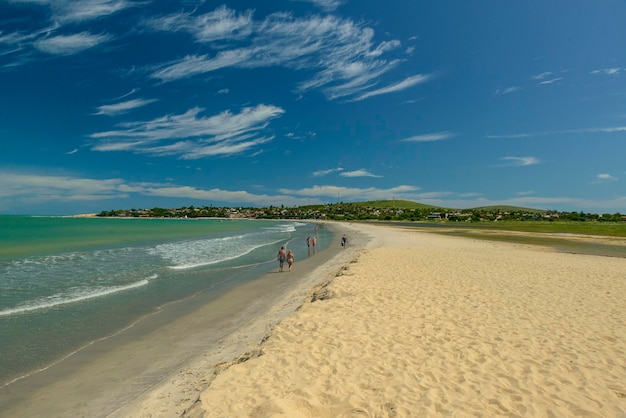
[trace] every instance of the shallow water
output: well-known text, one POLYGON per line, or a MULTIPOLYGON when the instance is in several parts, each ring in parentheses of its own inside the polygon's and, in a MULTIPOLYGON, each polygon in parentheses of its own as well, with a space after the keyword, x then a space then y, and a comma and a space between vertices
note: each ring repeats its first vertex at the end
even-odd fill
MULTIPOLYGON (((306 251, 305 237, 316 232, 311 224, 295 222, 203 219, 199 220, 75 218, 0 216, 0 388, 22 377, 42 370, 93 343, 110 337, 170 305, 202 294, 203 303, 216 298, 233 287, 257 279, 275 267, 276 252, 282 244, 293 250, 298 258, 303 258, 306 251)), ((319 251, 329 246, 329 239, 320 236, 319 251)), ((182 309, 191 309, 193 305, 187 302, 182 309)), ((327 234, 322 228, 317 234, 327 234)))

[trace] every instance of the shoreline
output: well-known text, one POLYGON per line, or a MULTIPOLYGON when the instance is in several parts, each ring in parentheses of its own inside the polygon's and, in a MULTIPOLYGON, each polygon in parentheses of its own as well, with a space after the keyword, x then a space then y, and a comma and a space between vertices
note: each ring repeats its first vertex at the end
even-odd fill
POLYGON ((276 323, 297 309, 306 293, 328 269, 332 269, 343 228, 326 224, 334 240, 328 247, 298 259, 292 272, 276 273, 273 263, 270 271, 254 281, 236 286, 215 300, 207 302, 196 301, 194 310, 181 316, 176 312, 187 309, 188 301, 179 301, 168 307, 167 325, 156 325, 164 321, 160 310, 152 317, 146 317, 138 327, 132 327, 120 334, 90 346, 65 360, 61 367, 54 366, 31 379, 26 378, 3 388, 0 398, 4 412, 17 416, 62 416, 75 415, 97 417, 155 416, 152 412, 142 416, 143 402, 147 399, 150 403, 154 395, 167 402, 162 417, 179 416, 197 398, 203 384, 205 368, 229 361, 246 352, 265 337, 276 323), (128 370, 132 370, 132 377, 127 381, 128 370), (147 356, 152 359, 152 365, 146 363, 147 356), (196 353, 191 357, 187 353, 196 353))
POLYGON ((543 246, 507 243, 400 230, 384 226, 358 224, 358 229, 374 238, 323 290, 324 297, 305 302, 297 312, 281 321, 258 347, 264 355, 242 360, 217 375, 201 396, 196 408, 187 417, 319 416, 332 417, 361 415, 386 417, 403 416, 597 416, 622 418, 626 413, 626 313, 622 308, 626 295, 626 259, 554 252, 543 246))
POLYGON ((325 250, 324 258, 315 257, 305 260, 297 260, 293 271, 280 273, 268 273, 257 284, 264 285, 273 280, 276 274, 282 277, 291 277, 304 263, 307 269, 302 278, 290 288, 275 297, 273 303, 265 303, 260 311, 224 338, 214 347, 208 347, 203 354, 183 364, 178 372, 168 376, 132 401, 109 414, 106 418, 124 418, 128 417, 147 418, 180 416, 189 418, 202 416, 203 412, 199 401, 201 394, 220 373, 232 366, 257 357, 263 353, 259 347, 272 333, 274 328, 283 320, 298 311, 312 296, 316 289, 330 282, 335 275, 366 246, 370 239, 367 234, 338 223, 324 222, 325 226, 332 229, 336 243, 325 250), (344 233, 351 235, 359 244, 340 250, 338 237, 344 233))

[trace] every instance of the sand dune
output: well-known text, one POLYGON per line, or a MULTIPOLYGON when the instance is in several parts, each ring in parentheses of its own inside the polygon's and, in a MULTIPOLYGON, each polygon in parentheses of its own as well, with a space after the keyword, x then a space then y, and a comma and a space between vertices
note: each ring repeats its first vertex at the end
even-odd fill
POLYGON ((258 348, 262 355, 225 369, 213 380, 189 415, 211 417, 543 417, 626 417, 626 259, 557 253, 544 248, 449 237, 363 224, 357 228, 374 236, 367 248, 355 256, 329 285, 318 290, 316 301, 304 304, 296 313, 284 319, 258 348))

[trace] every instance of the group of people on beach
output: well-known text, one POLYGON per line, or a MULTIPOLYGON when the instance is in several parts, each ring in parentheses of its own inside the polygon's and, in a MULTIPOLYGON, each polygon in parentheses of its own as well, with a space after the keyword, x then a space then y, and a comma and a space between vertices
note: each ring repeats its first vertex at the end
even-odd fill
MULTIPOLYGON (((287 262, 288 266, 288 271, 291 271, 293 265, 295 261, 295 256, 291 250, 286 251, 285 246, 281 246, 280 250, 278 251, 277 258, 279 262, 279 272, 284 272, 284 263, 287 262)), ((313 237, 308 236, 306 239, 307 247, 311 247, 315 248, 317 244, 317 239, 314 235, 313 237)), ((344 249, 347 245, 348 240, 345 234, 341 239, 341 245, 344 249)))
MULTIPOLYGON (((277 257, 278 262, 279 260, 279 272, 284 272, 284 263, 287 262, 288 266, 288 271, 291 271, 293 265, 295 261, 295 256, 291 250, 286 250, 283 245, 278 252, 277 257)), ((317 238, 309 236, 306 239, 307 247, 311 247, 315 248, 317 244, 317 238)))

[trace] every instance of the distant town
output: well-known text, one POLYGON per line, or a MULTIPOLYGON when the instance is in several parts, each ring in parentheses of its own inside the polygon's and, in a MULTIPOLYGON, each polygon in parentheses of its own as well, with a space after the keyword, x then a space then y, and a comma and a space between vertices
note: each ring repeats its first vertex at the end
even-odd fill
POLYGON ((342 220, 349 221, 368 220, 391 221, 430 221, 469 222, 543 220, 548 221, 558 220, 604 222, 626 222, 626 216, 619 213, 598 214, 579 212, 561 212, 506 206, 496 206, 468 209, 459 209, 439 208, 414 202, 390 200, 352 203, 340 203, 294 207, 272 206, 263 208, 237 207, 190 206, 173 209, 162 208, 140 209, 120 209, 100 212, 97 216, 102 217, 189 218, 263 219, 342 220))

